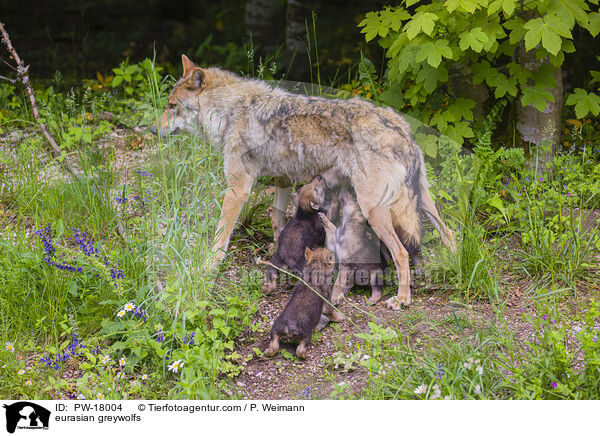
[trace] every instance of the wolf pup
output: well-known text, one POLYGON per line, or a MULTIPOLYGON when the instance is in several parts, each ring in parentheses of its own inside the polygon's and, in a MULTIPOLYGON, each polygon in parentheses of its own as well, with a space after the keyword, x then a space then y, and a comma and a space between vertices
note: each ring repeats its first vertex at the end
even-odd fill
POLYGON ((380 251, 380 242, 376 235, 369 227, 356 201, 350 192, 343 190, 339 196, 343 216, 341 225, 337 228, 324 213, 318 213, 324 225, 326 233, 326 246, 335 253, 339 263, 339 272, 333 288, 331 299, 333 304, 338 304, 342 296, 347 294, 355 283, 364 284, 369 283, 372 291, 371 296, 368 301, 372 305, 377 303, 381 298, 383 286, 382 277, 384 269, 386 265, 382 258, 380 251))
MULTIPOLYGON (((326 199, 326 187, 322 176, 316 176, 310 183, 300 188, 297 195, 297 209, 295 214, 288 222, 279 236, 277 250, 272 259, 271 263, 279 268, 286 266, 294 273, 302 275, 305 264, 305 248, 312 248, 323 245, 325 241, 325 231, 317 213, 325 211, 324 206, 326 199)), ((265 272, 265 281, 262 289, 266 293, 270 293, 275 290, 278 271, 269 265, 265 272)))
MULTIPOLYGON (((165 135, 184 130, 199 134, 224 156, 223 167, 229 188, 225 193, 212 252, 205 267, 212 270, 225 256, 233 229, 243 205, 249 198, 254 181, 261 176, 273 176, 295 181, 309 181, 314 174, 321 174, 330 187, 346 184, 354 188, 361 211, 377 235, 390 251, 399 280, 397 295, 386 301, 389 308, 397 310, 411 302, 409 256, 411 248, 420 246, 422 222, 421 214, 428 217, 440 233, 443 242, 452 250, 456 249, 453 235, 441 219, 429 192, 423 155, 415 140, 408 123, 394 109, 378 107, 372 103, 355 98, 344 100, 294 94, 274 87, 266 82, 241 76, 216 68, 200 68, 183 55, 183 74, 168 98, 169 107, 161 116, 151 131, 165 135)), ((277 205, 286 204, 287 187, 278 186, 274 200, 277 205)), ((276 213, 272 219, 282 219, 283 213, 276 213)), ((279 227, 273 222, 274 234, 279 227)))
POLYGON ((318 294, 301 281, 295 286, 294 291, 283 312, 275 321, 271 330, 269 347, 264 351, 265 355, 270 357, 275 355, 279 349, 279 342, 281 338, 293 341, 299 341, 296 351, 296 356, 302 359, 306 359, 307 349, 311 341, 312 333, 320 319, 322 313, 332 321, 338 322, 342 320, 343 316, 336 312, 330 304, 325 303, 324 299, 329 300, 332 288, 331 282, 333 271, 335 267, 335 255, 329 249, 318 247, 314 251, 306 246, 305 253, 307 267, 305 277, 305 281, 318 292, 318 294))

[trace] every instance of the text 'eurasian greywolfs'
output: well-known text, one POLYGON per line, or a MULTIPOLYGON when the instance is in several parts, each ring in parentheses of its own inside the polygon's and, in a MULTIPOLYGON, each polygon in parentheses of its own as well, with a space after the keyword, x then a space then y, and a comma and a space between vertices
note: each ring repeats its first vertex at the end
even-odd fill
MULTIPOLYGON (((153 131, 164 135, 181 130, 197 132, 223 153, 225 174, 229 188, 225 195, 212 257, 207 267, 212 268, 225 256, 231 234, 240 211, 250 194, 254 180, 260 176, 276 176, 307 183, 315 174, 321 174, 329 187, 347 183, 354 188, 361 211, 377 235, 390 251, 399 277, 398 295, 386 301, 393 310, 410 303, 410 284, 409 253, 416 251, 420 245, 422 226, 420 212, 427 216, 439 231, 445 244, 455 250, 454 234, 444 225, 429 193, 423 156, 405 120, 391 109, 378 107, 361 99, 337 100, 293 94, 256 79, 245 78, 217 68, 199 68, 183 54, 183 74, 169 96, 169 107, 160 117, 153 131)), ((282 205, 286 204, 289 191, 285 185, 276 188, 273 228, 276 235, 283 226, 282 205)))

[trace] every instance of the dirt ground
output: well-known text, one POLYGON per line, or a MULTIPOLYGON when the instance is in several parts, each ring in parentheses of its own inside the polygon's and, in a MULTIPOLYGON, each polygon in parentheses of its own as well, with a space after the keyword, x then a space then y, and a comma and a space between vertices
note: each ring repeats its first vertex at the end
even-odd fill
MULTIPOLYGON (((355 344, 360 341, 356 334, 369 332, 368 321, 375 321, 380 325, 397 327, 401 335, 417 350, 436 340, 453 341, 459 339, 470 341, 478 330, 484 329, 497 321, 497 317, 487 302, 468 305, 456 303, 438 291, 414 288, 412 304, 408 309, 396 312, 386 309, 383 298, 376 306, 369 306, 366 301, 369 296, 367 290, 353 290, 339 306, 346 318, 342 323, 330 324, 314 335, 306 360, 291 359, 289 354, 282 355, 281 351, 273 358, 255 357, 246 364, 245 371, 236 379, 240 394, 246 399, 275 399, 329 398, 335 383, 348 384, 355 393, 361 391, 367 377, 366 370, 357 365, 353 371, 345 372, 334 369, 331 357, 337 352, 350 353, 356 350, 355 344)), ((253 348, 266 349, 270 327, 287 303, 292 290, 287 290, 263 297, 255 318, 266 326, 262 332, 248 332, 238 340, 239 352, 242 356, 252 355, 253 348)), ((529 311, 519 303, 524 303, 516 297, 505 310, 506 324, 520 335, 527 336, 531 326, 523 320, 522 311, 529 311)), ((281 345, 290 354, 294 354, 295 345, 281 345)))
MULTIPOLYGON (((346 384, 355 392, 361 392, 368 377, 365 369, 356 364, 354 370, 346 372, 335 370, 332 357, 337 353, 349 354, 357 350, 356 346, 360 340, 355 334, 369 332, 368 322, 375 321, 380 325, 397 327, 404 341, 408 341, 417 350, 436 340, 451 341, 471 341, 477 332, 500 322, 523 339, 529 336, 532 326, 523 319, 523 313, 533 313, 529 291, 532 284, 507 268, 502 278, 502 288, 506 290, 501 302, 502 312, 501 320, 488 302, 460 303, 452 299, 452 292, 422 282, 413 287, 412 302, 409 308, 396 312, 386 309, 384 301, 391 296, 392 289, 386 289, 387 293, 376 306, 367 305, 368 289, 353 290, 339 307, 346 318, 343 322, 328 325, 314 335, 305 362, 293 357, 295 346, 282 343, 280 351, 273 359, 258 355, 254 349, 262 351, 266 348, 271 325, 284 308, 291 294, 291 289, 279 289, 275 294, 262 296, 253 324, 260 327, 254 331, 248 328, 236 343, 238 353, 245 357, 253 356, 245 364, 243 372, 235 380, 235 391, 231 393, 246 399, 314 399, 329 398, 336 384, 346 384)), ((114 161, 115 169, 122 174, 126 173, 125 169, 134 170, 148 162, 149 151, 143 145, 144 138, 141 132, 118 131, 112 136, 116 143, 114 161)), ((244 266, 254 263, 254 254, 245 244, 243 231, 238 227, 232 239, 230 256, 235 258, 233 263, 244 266)), ((270 241, 259 235, 252 243, 264 248, 261 255, 268 259, 266 248, 270 241)), ((507 265, 515 262, 507 247, 505 260, 500 252, 501 261, 507 265)), ((577 305, 565 304, 565 310, 569 310, 577 305)), ((293 207, 289 206, 288 215, 293 214, 293 207)), ((266 216, 259 219, 270 219, 266 216)))

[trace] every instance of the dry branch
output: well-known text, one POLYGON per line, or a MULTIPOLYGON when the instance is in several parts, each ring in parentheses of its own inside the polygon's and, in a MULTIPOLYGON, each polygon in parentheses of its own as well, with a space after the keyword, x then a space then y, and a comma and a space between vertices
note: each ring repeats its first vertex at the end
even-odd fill
MULTIPOLYGON (((37 105, 31 84, 29 78, 28 73, 29 65, 25 66, 18 54, 12 45, 9 36, 4 27, 3 23, 0 22, 0 31, 2 34, 2 42, 6 45, 7 49, 17 64, 16 70, 18 79, 23 83, 27 91, 34 116, 44 136, 52 148, 52 155, 56 158, 60 156, 61 152, 60 148, 50 133, 50 132, 46 125, 41 121, 37 105)), ((61 165, 73 175, 71 168, 67 165, 65 161, 60 161, 61 165)), ((7 79, 13 82, 15 80, 7 79)))

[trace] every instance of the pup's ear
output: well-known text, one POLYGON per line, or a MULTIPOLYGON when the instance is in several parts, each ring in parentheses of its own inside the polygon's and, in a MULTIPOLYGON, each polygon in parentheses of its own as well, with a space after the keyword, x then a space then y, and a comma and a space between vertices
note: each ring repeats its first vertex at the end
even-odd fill
POLYGON ((333 252, 329 252, 328 256, 327 257, 327 263, 330 264, 335 264, 336 259, 335 258, 335 254, 333 252))
POLYGON ((307 263, 311 263, 310 262, 313 256, 313 251, 308 247, 306 247, 305 250, 305 256, 307 263))
POLYGON ((196 68, 196 65, 184 54, 182 54, 183 76, 184 75, 185 76, 186 75, 196 68))
POLYGON ((206 79, 206 75, 204 70, 202 68, 196 67, 193 71, 189 83, 192 89, 197 89, 202 88, 204 84, 206 79))

